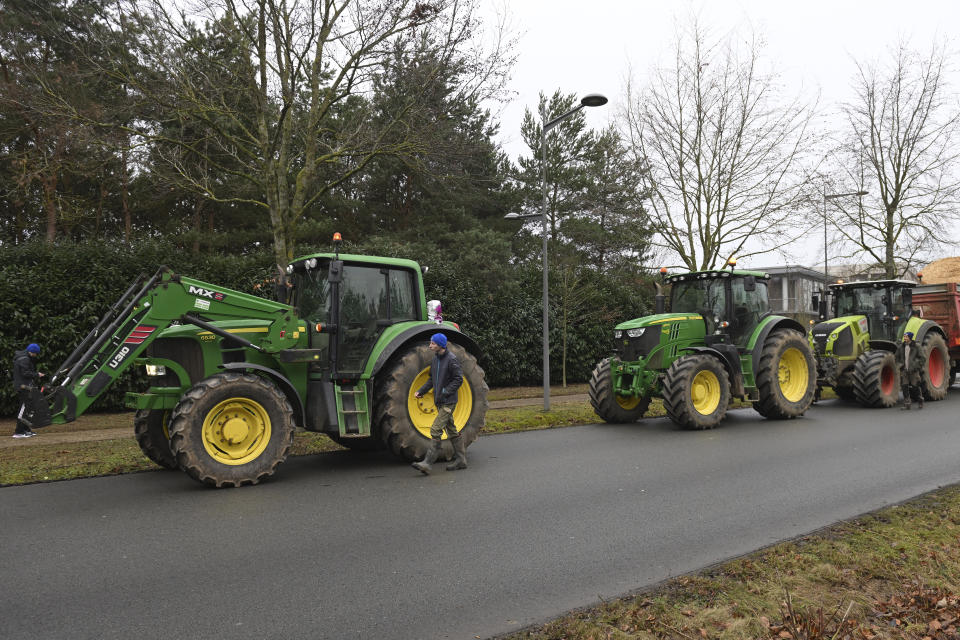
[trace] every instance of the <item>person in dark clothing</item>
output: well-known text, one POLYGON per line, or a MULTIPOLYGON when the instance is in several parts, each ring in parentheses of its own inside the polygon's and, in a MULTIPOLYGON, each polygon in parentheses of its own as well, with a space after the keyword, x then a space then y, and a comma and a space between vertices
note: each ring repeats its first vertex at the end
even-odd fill
POLYGON ((38 435, 31 430, 32 425, 29 419, 35 410, 35 401, 33 392, 43 374, 37 371, 35 361, 40 352, 40 347, 35 343, 31 343, 22 351, 15 352, 13 367, 13 384, 21 403, 13 438, 25 438, 38 435))
POLYGON ((908 331, 904 335, 896 353, 896 361, 900 370, 901 384, 903 395, 903 403, 902 410, 910 410, 912 397, 918 397, 919 409, 923 410, 924 402, 922 390, 920 386, 923 364, 923 359, 920 348, 913 339, 913 333, 908 331))
POLYGON ((454 424, 453 413, 458 397, 458 391, 463 381, 461 366, 456 356, 447 349, 447 337, 441 333, 432 335, 429 347, 435 354, 430 368, 430 376, 425 384, 418 389, 414 394, 418 399, 433 388, 434 394, 434 402, 437 408, 437 416, 431 427, 432 444, 423 461, 413 463, 413 467, 425 474, 430 474, 432 467, 440 452, 443 432, 446 432, 451 441, 455 454, 455 461, 446 467, 447 470, 458 470, 467 468, 465 446, 454 424))

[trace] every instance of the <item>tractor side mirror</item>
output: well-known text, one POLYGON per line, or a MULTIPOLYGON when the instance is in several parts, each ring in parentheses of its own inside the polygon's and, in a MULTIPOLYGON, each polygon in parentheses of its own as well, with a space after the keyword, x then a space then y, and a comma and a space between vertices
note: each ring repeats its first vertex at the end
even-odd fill
POLYGON ((904 307, 908 309, 912 308, 912 289, 902 289, 902 298, 904 307))
POLYGON ((744 280, 744 290, 747 292, 752 292, 756 290, 756 280, 755 276, 746 276, 744 280))
POLYGON ((342 282, 343 276, 343 261, 339 260, 332 260, 329 265, 327 281, 332 284, 342 282))

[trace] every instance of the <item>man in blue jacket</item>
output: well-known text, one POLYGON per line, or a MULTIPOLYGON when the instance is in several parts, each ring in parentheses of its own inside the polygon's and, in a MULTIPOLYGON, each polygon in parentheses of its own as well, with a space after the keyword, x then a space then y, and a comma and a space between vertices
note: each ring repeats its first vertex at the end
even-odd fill
POLYGON ((415 397, 420 398, 432 388, 434 392, 434 402, 437 408, 437 416, 431 427, 432 445, 423 460, 413 463, 413 467, 425 474, 430 474, 432 465, 440 454, 443 433, 446 432, 452 443, 456 458, 446 469, 451 471, 467 468, 465 447, 454 423, 453 414, 458 398, 458 390, 463 381, 461 366, 456 356, 447 349, 448 338, 442 333, 432 334, 429 346, 434 355, 427 382, 415 392, 415 397))
POLYGON ((30 419, 37 408, 34 392, 38 384, 38 379, 44 375, 38 372, 35 365, 35 360, 40 352, 40 347, 35 343, 30 343, 25 350, 15 352, 13 367, 13 384, 21 403, 13 438, 26 438, 38 435, 31 430, 32 424, 30 419))

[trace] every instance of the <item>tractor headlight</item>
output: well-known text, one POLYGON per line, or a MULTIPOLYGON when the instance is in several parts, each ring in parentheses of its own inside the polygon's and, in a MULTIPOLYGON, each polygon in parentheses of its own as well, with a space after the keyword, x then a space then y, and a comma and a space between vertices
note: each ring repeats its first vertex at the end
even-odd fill
POLYGON ((146 375, 152 377, 157 377, 166 375, 166 371, 165 366, 161 365, 148 364, 145 366, 146 370, 146 375))
POLYGON ((315 269, 317 265, 317 261, 314 257, 305 261, 305 265, 307 269, 315 269))
POLYGON ((638 338, 644 334, 645 328, 633 328, 635 329, 630 329, 626 332, 628 337, 633 338, 638 338))
POLYGON ((613 335, 615 339, 619 339, 623 337, 623 331, 621 330, 615 330, 613 335))

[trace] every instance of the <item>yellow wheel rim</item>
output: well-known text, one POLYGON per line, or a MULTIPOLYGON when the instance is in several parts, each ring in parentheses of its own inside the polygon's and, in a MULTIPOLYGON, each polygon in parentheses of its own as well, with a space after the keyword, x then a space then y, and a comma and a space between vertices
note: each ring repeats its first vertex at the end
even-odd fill
POLYGON ((248 398, 238 397, 228 399, 218 404, 207 414, 202 427, 202 437, 204 448, 213 459, 226 465, 242 465, 255 459, 263 453, 269 443, 272 429, 269 415, 262 405, 248 398))
MULTIPOLYGON (((408 413, 414 427, 426 437, 430 438, 430 429, 437 415, 437 411, 434 401, 434 395, 432 389, 420 398, 416 398, 414 394, 429 378, 430 372, 428 366, 420 372, 411 384, 408 393, 408 413)), ((465 375, 463 381, 458 390, 458 400, 453 413, 454 423, 458 432, 464 427, 472 412, 472 390, 465 375)), ((444 433, 441 438, 446 439, 448 434, 444 433)))
POLYGON ((796 348, 790 348, 785 351, 781 357, 778 367, 778 379, 781 391, 786 400, 790 402, 798 402, 805 396, 809 381, 809 374, 806 360, 802 352, 796 348))
POLYGON ((625 410, 634 410, 640 403, 643 397, 639 396, 622 396, 616 395, 615 400, 619 407, 625 410))
POLYGON ((702 415, 709 415, 715 412, 719 405, 721 397, 721 391, 719 379, 712 371, 702 370, 697 373, 692 382, 691 389, 691 397, 695 410, 702 415))

